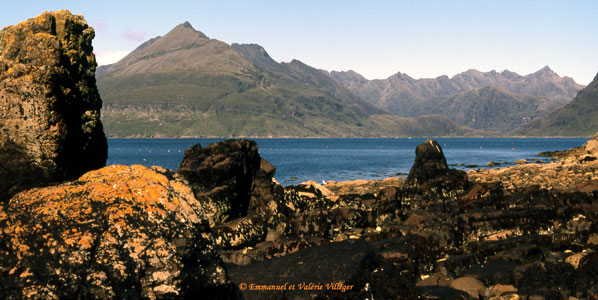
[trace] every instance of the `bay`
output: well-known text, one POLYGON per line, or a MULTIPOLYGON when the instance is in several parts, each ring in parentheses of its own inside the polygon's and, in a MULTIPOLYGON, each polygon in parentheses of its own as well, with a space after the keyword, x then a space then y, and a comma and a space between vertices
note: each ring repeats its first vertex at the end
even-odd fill
MULTIPOLYGON (((338 181, 361 179, 380 179, 392 176, 406 176, 414 160, 416 146, 424 142, 426 138, 257 138, 260 155, 277 167, 275 178, 283 185, 292 185, 308 180, 314 180, 318 182, 333 180, 338 181)), ((488 168, 487 163, 492 162, 511 164, 520 159, 532 160, 537 158, 546 162, 547 158, 537 156, 538 152, 564 150, 581 146, 588 138, 435 138, 442 147, 448 163, 451 167, 465 170, 469 169, 488 168)), ((139 164, 147 166, 158 165, 174 170, 178 169, 185 150, 198 143, 204 146, 224 139, 205 138, 191 139, 131 139, 109 138, 108 143, 109 147, 107 165, 118 164, 130 165, 139 164)))

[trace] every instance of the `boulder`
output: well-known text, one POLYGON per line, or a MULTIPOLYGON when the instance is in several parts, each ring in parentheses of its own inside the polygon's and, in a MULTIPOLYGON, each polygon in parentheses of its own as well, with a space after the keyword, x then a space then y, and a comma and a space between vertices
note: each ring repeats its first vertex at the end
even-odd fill
POLYGON ((154 299, 191 298, 201 295, 211 299, 237 299, 238 294, 228 278, 226 270, 215 248, 204 210, 181 178, 170 171, 160 167, 126 166, 115 165, 86 173, 76 181, 56 186, 32 189, 15 195, 7 204, 5 213, 0 213, 0 224, 3 230, 0 236, 1 253, 0 260, 0 298, 19 299, 115 299, 154 299))
POLYGON ((450 283, 450 287, 468 293, 473 299, 477 299, 486 290, 486 286, 479 280, 473 277, 461 277, 454 280, 450 283))
POLYGON ((441 147, 435 140, 428 139, 424 142, 416 147, 416 157, 413 164, 406 181, 406 186, 425 187, 467 188, 467 172, 454 169, 449 169, 441 147))
POLYGON ((598 133, 595 135, 585 143, 584 148, 587 153, 592 154, 596 156, 598 156, 598 133))
POLYGON ((247 215, 254 174, 260 167, 261 160, 257 150, 257 144, 251 140, 231 140, 215 143, 203 148, 198 144, 186 150, 182 161, 177 173, 187 179, 197 199, 201 201, 210 212, 211 225, 222 223, 229 220, 247 215))
POLYGON ((8 26, 0 32, 0 165, 0 202, 5 201, 18 192, 28 188, 76 178, 87 171, 103 167, 107 157, 107 144, 100 118, 101 100, 95 82, 96 62, 92 46, 94 31, 81 16, 64 10, 44 13, 36 17, 12 26, 8 26))
POLYGON ((266 228, 276 228, 282 233, 285 229, 286 207, 282 204, 283 192, 282 187, 272 179, 276 168, 271 164, 259 156, 257 144, 253 141, 242 139, 232 139, 208 145, 204 149, 198 144, 186 150, 182 161, 177 173, 187 179, 195 196, 206 210, 211 227, 219 227, 219 244, 226 248, 230 245, 241 245, 250 246, 264 239, 266 228), (250 216, 251 221, 246 220, 240 223, 234 220, 250 216), (252 236, 240 236, 241 232, 252 233, 252 236), (235 241, 225 239, 234 237, 235 241), (233 224, 224 224, 228 222, 233 224))

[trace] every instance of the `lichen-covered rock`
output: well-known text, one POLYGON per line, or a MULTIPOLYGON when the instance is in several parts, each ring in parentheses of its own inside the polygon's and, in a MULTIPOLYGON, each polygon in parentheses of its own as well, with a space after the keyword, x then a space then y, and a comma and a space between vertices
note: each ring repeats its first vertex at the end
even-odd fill
POLYGON ((87 171, 103 167, 107 157, 107 144, 100 118, 101 101, 95 82, 96 61, 92 49, 93 30, 80 15, 73 15, 65 10, 43 14, 13 26, 9 26, 0 31, 0 165, 0 202, 5 201, 17 192, 27 188, 75 178, 87 171))
POLYGON ((229 280, 223 264, 214 248, 213 239, 203 209, 183 180, 170 171, 159 167, 148 168, 141 166, 111 166, 87 173, 75 181, 56 186, 29 190, 15 195, 6 205, 6 214, 0 213, 0 224, 4 230, 0 236, 0 244, 8 255, 0 255, 0 271, 3 275, 0 284, 0 298, 17 299, 60 299, 64 298, 97 299, 123 298, 138 299, 195 298, 198 294, 210 299, 236 299, 237 293, 229 280))

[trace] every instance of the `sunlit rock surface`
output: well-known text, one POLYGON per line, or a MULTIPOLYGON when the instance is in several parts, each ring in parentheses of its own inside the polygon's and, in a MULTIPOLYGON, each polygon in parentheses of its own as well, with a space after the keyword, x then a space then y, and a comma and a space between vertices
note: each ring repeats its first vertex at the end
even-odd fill
POLYGON ((107 145, 100 119, 101 100, 96 87, 95 77, 96 61, 92 49, 93 30, 80 15, 73 15, 65 10, 43 14, 15 25, 5 27, 0 33, 0 165, 0 201, 6 201, 12 195, 24 189, 75 178, 90 170, 103 167, 107 157, 107 145))
POLYGON ((17 194, 8 202, 5 212, 0 212, 0 224, 3 230, 0 236, 0 270, 2 277, 0 288, 0 298, 51 299, 77 298, 84 299, 108 299, 112 298, 147 299, 194 298, 197 294, 212 299, 236 299, 237 295, 217 254, 205 212, 184 181, 171 171, 157 167, 149 168, 136 165, 128 167, 115 165, 86 173, 75 181, 52 187, 34 189, 17 194))

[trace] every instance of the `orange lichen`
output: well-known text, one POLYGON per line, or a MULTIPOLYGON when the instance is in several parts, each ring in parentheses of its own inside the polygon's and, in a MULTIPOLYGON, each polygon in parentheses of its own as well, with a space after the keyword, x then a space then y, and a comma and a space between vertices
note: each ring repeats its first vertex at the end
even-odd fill
POLYGON ((21 279, 22 278, 33 275, 33 272, 32 274, 28 268, 27 270, 26 270, 20 274, 21 279))
MULTIPOLYGON (((15 195, 8 203, 6 212, 11 218, 7 233, 10 238, 10 246, 19 262, 38 256, 41 251, 64 261, 70 266, 82 265, 92 258, 98 263, 108 267, 119 276, 125 276, 132 271, 129 266, 143 266, 155 264, 154 268, 161 268, 177 257, 177 247, 173 244, 170 237, 172 228, 190 228, 193 224, 205 218, 199 204, 188 187, 181 182, 169 179, 164 173, 165 169, 154 169, 141 166, 126 166, 116 165, 85 173, 76 181, 56 186, 32 189, 15 195), (125 262, 123 252, 135 263, 125 262), (41 243, 32 243, 30 239, 40 239, 41 243)), ((18 269, 10 269, 13 273, 26 268, 17 264, 18 269)), ((0 222, 8 217, 0 213, 0 222)), ((168 275, 165 280, 177 277, 168 275)), ((54 267, 50 272, 57 274, 54 267)), ((165 274, 172 272, 162 269, 165 274)), ((60 276, 65 276, 61 270, 60 276)))

